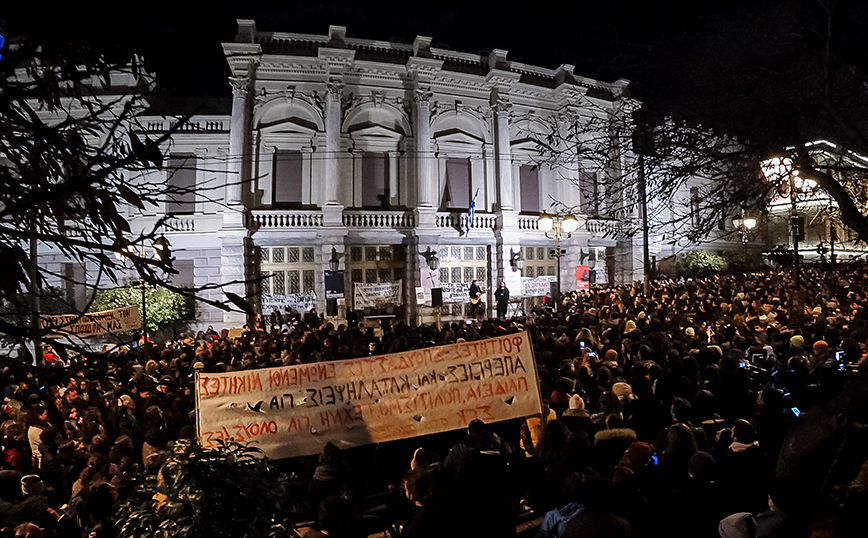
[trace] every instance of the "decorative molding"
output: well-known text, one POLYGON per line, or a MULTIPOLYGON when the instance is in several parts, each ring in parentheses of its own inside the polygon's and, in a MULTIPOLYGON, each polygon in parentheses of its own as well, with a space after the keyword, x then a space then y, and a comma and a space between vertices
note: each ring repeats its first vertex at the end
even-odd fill
POLYGON ((512 103, 502 98, 497 98, 491 101, 491 109, 495 112, 500 113, 505 112, 509 112, 512 107, 512 103))
POLYGON ((247 97, 249 89, 249 77, 229 77, 229 83, 234 97, 238 97, 244 99, 247 97))
POLYGON ((414 93, 413 97, 414 101, 418 104, 429 104, 434 94, 429 88, 425 87, 426 88, 417 88, 414 93))
POLYGON ((344 86, 342 80, 334 77, 330 77, 326 84, 326 95, 330 98, 335 99, 339 99, 343 92, 344 86))

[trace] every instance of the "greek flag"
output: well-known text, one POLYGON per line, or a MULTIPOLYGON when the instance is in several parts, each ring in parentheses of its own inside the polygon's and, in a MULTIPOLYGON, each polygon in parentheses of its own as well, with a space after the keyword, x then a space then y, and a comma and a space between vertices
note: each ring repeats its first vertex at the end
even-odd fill
POLYGON ((475 217, 476 205, 476 200, 478 193, 479 189, 477 189, 473 197, 469 210, 468 217, 465 224, 465 235, 469 234, 472 223, 475 217))

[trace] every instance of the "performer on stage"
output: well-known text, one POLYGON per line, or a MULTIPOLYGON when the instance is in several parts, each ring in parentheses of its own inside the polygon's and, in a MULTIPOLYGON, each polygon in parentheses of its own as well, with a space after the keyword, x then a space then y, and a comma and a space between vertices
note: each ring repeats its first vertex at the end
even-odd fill
POLYGON ((497 317, 502 319, 506 317, 508 309, 509 297, 509 291, 504 281, 501 281, 494 295, 497 307, 497 317))
POLYGON ((484 313, 484 305, 481 300, 482 292, 482 288, 479 284, 479 280, 473 280, 470 287, 469 292, 471 306, 469 312, 472 318, 479 318, 480 314, 484 313))

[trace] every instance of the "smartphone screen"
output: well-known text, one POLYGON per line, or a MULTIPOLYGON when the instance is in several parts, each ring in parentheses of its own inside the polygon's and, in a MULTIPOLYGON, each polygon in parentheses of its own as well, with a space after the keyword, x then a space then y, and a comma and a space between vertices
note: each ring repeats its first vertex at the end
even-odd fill
POLYGON ((799 417, 801 413, 799 409, 796 407, 791 407, 791 410, 796 417, 799 417))

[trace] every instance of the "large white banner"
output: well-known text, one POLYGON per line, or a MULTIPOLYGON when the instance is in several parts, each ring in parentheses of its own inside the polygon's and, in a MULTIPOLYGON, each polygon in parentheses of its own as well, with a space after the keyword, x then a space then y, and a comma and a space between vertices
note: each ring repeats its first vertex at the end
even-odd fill
POLYGON ((196 403, 198 434, 205 449, 212 447, 220 440, 254 442, 271 458, 294 457, 319 453, 327 442, 346 448, 464 428, 475 418, 488 423, 540 413, 541 405, 538 383, 528 333, 523 332, 496 338, 422 349, 381 356, 266 369, 221 373, 198 373, 196 377, 196 403))
POLYGON ((299 312, 303 313, 308 311, 315 307, 316 299, 316 294, 312 291, 304 293, 288 294, 273 294, 263 293, 261 299, 262 311, 263 315, 269 315, 275 308, 282 314, 287 307, 294 309, 299 312))
POLYGON ((402 285, 402 281, 399 280, 393 283, 376 283, 368 284, 354 283, 354 308, 357 309, 372 307, 380 308, 389 305, 398 305, 402 304, 401 295, 402 285))
POLYGON ((557 282, 557 276, 553 275, 549 276, 541 276, 533 278, 527 277, 521 277, 521 295, 524 297, 534 297, 545 296, 546 293, 550 291, 550 282, 557 282))
POLYGON ((52 332, 47 338, 59 338, 71 336, 84 337, 135 330, 141 328, 141 322, 137 305, 107 311, 88 313, 84 315, 59 315, 55 316, 41 315, 39 319, 41 329, 52 332))

